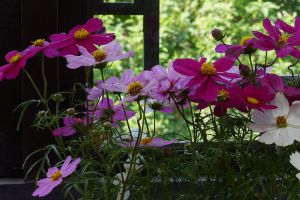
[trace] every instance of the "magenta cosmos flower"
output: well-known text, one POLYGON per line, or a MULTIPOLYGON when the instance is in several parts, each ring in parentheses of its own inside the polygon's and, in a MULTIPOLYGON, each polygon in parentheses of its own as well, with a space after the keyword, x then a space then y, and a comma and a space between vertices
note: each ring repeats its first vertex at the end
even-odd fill
POLYGON ((53 58, 59 56, 59 51, 55 49, 50 47, 49 45, 50 43, 46 41, 44 40, 46 39, 38 39, 34 41, 33 40, 32 45, 31 45, 25 50, 23 51, 29 51, 34 55, 39 54, 37 53, 42 52, 45 56, 49 58, 53 58))
POLYGON ((64 120, 64 126, 56 129, 53 132, 53 136, 57 136, 55 137, 62 136, 71 136, 75 134, 76 133, 76 129, 81 127, 85 125, 86 123, 81 118, 71 117, 65 117, 64 120))
POLYGON ((126 94, 126 97, 122 99, 123 100, 119 103, 127 102, 131 102, 135 100, 140 96, 148 96, 149 92, 149 87, 148 89, 147 85, 149 81, 145 79, 144 75, 142 74, 139 75, 135 77, 132 69, 129 69, 124 71, 121 77, 121 79, 115 78, 117 77, 112 77, 102 84, 102 87, 107 90, 113 92, 123 93, 126 94))
POLYGON ((91 18, 83 25, 79 25, 75 27, 67 34, 63 33, 59 34, 54 34, 50 36, 51 43, 49 47, 61 50, 60 53, 61 56, 72 55, 77 55, 79 51, 77 45, 82 46, 90 52, 97 50, 96 45, 103 45, 108 43, 114 40, 115 36, 111 33, 106 34, 104 33, 97 33, 103 29, 104 29, 103 25, 102 20, 95 18, 91 18))
POLYGON ((266 35, 262 33, 257 31, 253 31, 253 33, 255 37, 253 40, 254 46, 259 49, 264 51, 268 51, 275 50, 277 56, 282 58, 291 55, 296 58, 300 58, 300 51, 294 46, 300 46, 300 34, 294 34, 290 36, 285 33, 281 33, 279 29, 272 25, 271 21, 267 18, 263 20, 263 25, 266 31, 267 31, 269 35, 266 35))
POLYGON ((82 55, 78 56, 71 55, 67 55, 66 58, 68 62, 67 67, 73 69, 80 68, 78 67, 85 66, 94 66, 108 62, 111 62, 124 59, 130 57, 131 57, 135 54, 131 51, 124 53, 122 53, 122 48, 120 44, 116 40, 111 42, 103 47, 103 50, 99 48, 90 53, 84 47, 80 46, 78 46, 79 50, 82 55))
POLYGON ((239 76, 238 74, 227 72, 232 68, 234 61, 230 59, 225 58, 221 58, 212 63, 206 62, 206 58, 201 58, 199 62, 188 58, 183 59, 176 59, 173 65, 174 69, 181 74, 193 77, 189 82, 187 86, 192 87, 196 87, 191 96, 192 99, 202 99, 206 101, 213 101, 217 96, 218 91, 220 90, 222 85, 229 82, 228 79, 238 78, 239 76))
POLYGON ((175 71, 173 67, 173 63, 171 63, 168 68, 167 70, 163 67, 159 65, 154 66, 151 70, 152 71, 145 71, 144 75, 146 79, 150 80, 148 84, 150 89, 149 93, 151 97, 156 99, 161 102, 165 101, 170 99, 169 93, 175 93, 176 97, 181 95, 179 94, 188 89, 187 85, 188 83, 191 79, 191 77, 183 75, 175 71))
POLYGON ((25 51, 21 52, 15 51, 11 51, 6 54, 5 58, 8 63, 0 68, 0 81, 2 81, 4 79, 12 79, 16 78, 19 74, 21 69, 23 69, 26 65, 27 60, 35 55, 34 52, 30 51, 25 51))
POLYGON ((241 54, 250 54, 255 52, 256 50, 253 45, 252 37, 248 36, 242 38, 239 45, 237 44, 230 45, 220 44, 216 46, 215 51, 218 53, 225 53, 225 57, 231 59, 235 61, 241 54))
POLYGON ((121 121, 126 120, 126 118, 127 115, 127 119, 129 119, 135 115, 135 114, 133 111, 125 110, 126 111, 126 115, 125 117, 125 113, 124 112, 121 104, 117 105, 114 105, 114 101, 111 99, 108 100, 105 98, 100 101, 94 114, 97 120, 104 121, 104 122, 111 121, 112 118, 112 124, 116 125, 117 123, 121 121))
MULTIPOLYGON (((161 138, 156 138, 144 137, 146 138, 142 138, 140 142, 139 147, 163 147, 172 144, 176 142, 176 139, 173 139, 169 141, 161 138)), ((134 147, 136 144, 137 140, 133 140, 131 141, 120 141, 118 144, 123 147, 134 147)))
POLYGON ((283 20, 279 19, 276 20, 275 23, 276 28, 280 29, 289 34, 293 34, 299 31, 300 31, 300 19, 299 17, 295 17, 294 26, 295 27, 288 25, 290 24, 285 23, 283 20))
POLYGON ((63 179, 64 178, 72 174, 76 169, 81 160, 82 159, 78 158, 72 162, 70 161, 72 160, 71 156, 68 156, 64 162, 61 168, 59 169, 56 167, 49 168, 47 174, 47 178, 42 179, 37 181, 37 184, 38 188, 34 191, 32 195, 35 196, 41 197, 45 196, 50 193, 53 189, 62 183, 63 179))
POLYGON ((232 97, 238 99, 242 102, 243 106, 242 108, 240 107, 235 107, 238 109, 242 111, 243 112, 245 112, 245 110, 256 109, 261 111, 264 109, 276 109, 277 107, 273 105, 270 105, 270 102, 274 99, 275 95, 275 94, 269 92, 268 88, 266 87, 259 87, 249 84, 244 87, 245 88, 235 87, 233 88, 231 93, 232 97))
POLYGON ((300 97, 300 89, 294 87, 286 86, 283 81, 281 77, 275 74, 266 74, 260 79, 261 85, 267 87, 271 93, 275 94, 279 92, 284 94, 285 96, 289 101, 291 103, 296 100, 300 97))

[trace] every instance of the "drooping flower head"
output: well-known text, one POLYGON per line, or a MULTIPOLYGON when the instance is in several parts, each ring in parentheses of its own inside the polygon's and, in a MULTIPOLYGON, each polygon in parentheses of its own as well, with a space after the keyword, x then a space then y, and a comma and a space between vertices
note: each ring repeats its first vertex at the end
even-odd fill
POLYGON ((86 122, 80 118, 72 117, 67 116, 67 117, 64 118, 64 126, 58 128, 53 131, 53 136, 57 137, 60 136, 70 136, 74 135, 77 131, 77 129, 82 127, 86 125, 86 122))
POLYGON ((258 110, 253 110, 252 117, 253 123, 250 123, 249 126, 252 130, 258 132, 262 132, 258 140, 263 143, 270 144, 274 143, 279 146, 287 146, 293 144, 294 140, 300 141, 300 122, 299 118, 300 114, 300 101, 293 102, 290 108, 288 101, 282 93, 277 93, 275 99, 271 103, 278 108, 271 110, 263 110, 263 112, 258 110))
MULTIPOLYGON (((94 111, 95 118, 101 121, 107 122, 107 121, 111 122, 112 119, 112 125, 116 125, 118 122, 126 120, 126 118, 129 119, 135 115, 135 113, 134 112, 129 110, 125 110, 126 113, 126 117, 124 111, 121 104, 117 105, 115 105, 113 100, 111 99, 107 100, 106 98, 103 98, 99 103, 97 107, 95 113, 94 111)), ((92 112, 89 113, 92 114, 92 112)))
POLYGON ((95 18, 91 18, 83 25, 79 25, 70 30, 68 34, 63 33, 59 34, 54 34, 50 36, 51 43, 49 47, 61 50, 60 51, 60 56, 73 55, 77 55, 79 51, 78 46, 86 48, 90 53, 98 49, 94 45, 103 45, 107 44, 113 40, 114 40, 114 34, 108 33, 97 33, 105 28, 103 26, 102 20, 95 18))
POLYGON ((37 184, 38 188, 34 191, 32 195, 35 196, 42 197, 47 195, 56 187, 62 183, 63 179, 64 178, 72 174, 76 169, 81 160, 80 158, 75 159, 72 163, 71 160, 72 160, 71 156, 68 156, 59 170, 57 167, 55 167, 49 168, 47 174, 47 178, 42 179, 38 181, 37 180, 37 184))
POLYGON ((34 54, 32 51, 25 51, 21 52, 15 51, 11 51, 6 54, 5 58, 8 63, 7 64, 0 67, 0 81, 2 81, 4 79, 15 79, 19 74, 21 69, 23 69, 26 65, 27 60, 35 55, 34 54))
POLYGON ((262 33, 257 31, 253 31, 253 33, 255 37, 253 40, 254 46, 259 49, 263 51, 268 51, 275 50, 276 53, 278 57, 282 58, 291 55, 296 58, 300 58, 300 51, 294 46, 300 46, 300 36, 299 34, 295 34, 289 35, 285 33, 282 33, 279 29, 274 26, 268 18, 267 18, 263 20, 263 25, 266 31, 267 31, 269 35, 266 35, 262 33))
POLYGON ((233 65, 234 61, 226 58, 221 58, 212 63, 208 63, 205 58, 201 58, 199 62, 192 59, 184 58, 186 59, 176 59, 173 65, 174 69, 181 74, 193 77, 189 82, 188 85, 190 87, 196 88, 192 97, 194 99, 202 99, 205 101, 213 101, 217 96, 217 94, 222 85, 228 83, 228 79, 238 78, 240 75, 228 72, 227 71, 231 69, 233 65))
POLYGON ((122 48, 118 41, 114 40, 103 47, 103 49, 99 48, 90 53, 87 49, 81 46, 78 46, 79 50, 81 54, 80 56, 68 55, 67 54, 66 58, 68 62, 67 67, 73 69, 80 68, 78 67, 85 66, 94 66, 105 63, 110 62, 111 62, 123 59, 130 57, 132 57, 134 53, 131 51, 124 53, 122 52, 122 48))
POLYGON ((240 44, 236 44, 230 45, 220 44, 216 46, 215 51, 218 53, 225 53, 225 57, 231 59, 235 61, 241 54, 250 54, 255 52, 256 50, 253 45, 252 37, 251 36, 247 36, 243 38, 242 38, 240 42, 240 44))
POLYGON ((86 90, 88 94, 87 99, 91 101, 98 99, 102 96, 103 90, 102 85, 102 81, 96 81, 97 84, 96 85, 94 88, 90 88, 86 90))
POLYGON ((40 52, 42 52, 45 56, 49 58, 53 58, 59 56, 59 51, 54 48, 51 48, 49 45, 50 43, 46 41, 44 40, 46 39, 37 39, 32 42, 32 44, 24 51, 30 51, 33 56, 39 53, 40 52))

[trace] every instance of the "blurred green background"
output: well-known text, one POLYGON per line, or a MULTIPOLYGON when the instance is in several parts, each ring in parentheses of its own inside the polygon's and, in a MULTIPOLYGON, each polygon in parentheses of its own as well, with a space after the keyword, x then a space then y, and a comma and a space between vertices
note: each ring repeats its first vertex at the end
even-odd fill
MULTIPOLYGON (((262 21, 265 17, 269 17, 273 21, 280 18, 289 23, 293 24, 294 17, 300 12, 300 0, 209 0, 160 0, 160 65, 167 67, 173 59, 187 57, 197 59, 202 55, 212 60, 223 55, 216 54, 214 48, 218 43, 214 41, 211 35, 211 29, 218 28, 222 30, 227 34, 225 41, 227 43, 240 43, 240 39, 246 36, 252 35, 251 31, 256 30, 263 31, 262 25, 262 21)), ((127 59, 121 62, 115 62, 107 71, 107 76, 114 75, 118 75, 126 68, 133 68, 137 73, 143 70, 143 24, 142 16, 124 16, 98 15, 103 20, 108 32, 112 32, 116 33, 117 38, 123 46, 125 50, 133 50, 135 54, 134 58, 127 59)), ((183 123, 176 126, 169 123, 178 120, 179 116, 175 115, 170 115, 166 117, 160 116, 159 125, 161 133, 175 133, 182 132, 183 123)), ((279 59, 277 63, 273 68, 273 72, 281 74, 288 74, 286 67, 295 60, 289 58, 283 60, 279 59)), ((106 0, 106 2, 130 2, 130 0, 106 0)), ((254 59, 261 62, 264 57, 257 54, 254 59)), ((97 81, 100 77, 98 72, 94 72, 94 76, 97 81)), ((271 53, 269 55, 270 63, 274 58, 271 53)))

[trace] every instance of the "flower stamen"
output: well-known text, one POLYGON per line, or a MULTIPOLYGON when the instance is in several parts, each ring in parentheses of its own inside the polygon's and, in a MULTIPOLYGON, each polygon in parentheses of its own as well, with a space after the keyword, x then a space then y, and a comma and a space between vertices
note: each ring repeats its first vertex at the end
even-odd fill
POLYGON ((11 58, 9 62, 11 63, 9 64, 15 64, 19 62, 22 57, 22 55, 18 53, 16 54, 11 58))
POLYGON ((147 138, 143 138, 142 137, 141 142, 142 145, 146 145, 150 143, 151 143, 152 139, 153 138, 145 137, 147 138))
POLYGON ((287 34, 283 33, 280 37, 278 42, 280 46, 281 45, 286 45, 288 41, 288 37, 289 38, 287 34))
POLYGON ((76 31, 75 30, 74 36, 76 39, 83 40, 89 37, 90 34, 89 31, 83 28, 80 29, 76 31))
POLYGON ((42 47, 44 46, 45 39, 38 39, 36 40, 32 42, 31 42, 33 46, 42 47))
POLYGON ((51 175, 52 181, 55 181, 59 179, 62 175, 60 171, 61 170, 59 170, 55 172, 51 175))
POLYGON ((247 97, 247 102, 253 104, 258 104, 261 102, 259 100, 253 97, 247 97))
POLYGON ((214 65, 209 63, 203 63, 201 67, 201 73, 202 75, 213 76, 215 75, 217 71, 214 65))
POLYGON ((284 116, 278 116, 277 115, 276 120, 277 127, 282 128, 286 127, 287 125, 286 117, 284 116))
POLYGON ((99 49, 94 51, 93 50, 92 54, 96 61, 99 62, 100 62, 106 59, 107 55, 105 51, 99 49))
POLYGON ((127 93, 132 96, 134 96, 140 93, 141 93, 142 89, 143 89, 143 85, 138 81, 132 81, 128 86, 127 93))
POLYGON ((240 42, 241 47, 242 46, 246 46, 248 41, 253 38, 250 36, 246 36, 242 38, 240 42))
POLYGON ((219 90, 218 93, 217 100, 222 102, 223 101, 227 101, 225 100, 229 99, 229 92, 227 90, 223 89, 219 90))

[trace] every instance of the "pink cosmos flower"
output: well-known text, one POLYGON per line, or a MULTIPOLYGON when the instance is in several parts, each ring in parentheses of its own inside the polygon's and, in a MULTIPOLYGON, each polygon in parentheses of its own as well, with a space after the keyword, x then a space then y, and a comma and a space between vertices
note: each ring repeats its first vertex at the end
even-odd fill
MULTIPOLYGON (((124 112, 121 104, 117 105, 114 105, 114 101, 111 99, 107 100, 106 98, 103 98, 100 102, 97 107, 97 109, 94 113, 94 114, 96 117, 96 119, 98 119, 102 121, 111 121, 111 117, 112 119, 112 124, 116 125, 117 123, 126 119, 126 117, 127 115, 127 119, 129 119, 135 115, 136 114, 132 111, 126 110, 126 116, 124 112)), ((89 113, 92 114, 92 113, 93 112, 89 113)))
POLYGON ((299 17, 295 17, 294 26, 294 27, 291 26, 286 23, 280 19, 277 19, 275 22, 275 27, 282 30, 287 33, 289 34, 293 34, 299 31, 300 31, 300 19, 299 17))
POLYGON ((28 59, 34 56, 34 52, 30 51, 25 51, 21 52, 15 51, 11 51, 6 54, 5 58, 8 63, 9 64, 3 65, 5 66, 0 67, 0 81, 2 81, 4 79, 15 79, 19 74, 20 70, 24 68, 28 59))
POLYGON ((300 89, 294 87, 286 86, 283 81, 281 77, 275 74, 265 74, 260 80, 261 84, 269 89, 270 92, 275 94, 279 92, 284 94, 285 96, 289 101, 291 103, 296 100, 300 97, 300 89))
POLYGON ((220 90, 222 85, 229 82, 228 79, 238 78, 239 74, 227 72, 232 68, 234 61, 230 59, 226 58, 221 58, 217 60, 213 63, 207 63, 205 58, 201 58, 199 62, 192 59, 184 58, 186 59, 176 59, 173 65, 174 69, 181 74, 193 77, 189 82, 187 86, 190 87, 196 87, 197 89, 190 95, 192 99, 202 99, 205 101, 213 101, 217 96, 218 91, 220 90))
POLYGON ((107 34, 103 33, 97 33, 102 29, 104 29, 103 25, 102 20, 95 18, 91 18, 83 25, 79 25, 70 30, 68 34, 63 33, 59 34, 54 34, 50 36, 51 43, 49 47, 61 50, 60 53, 61 56, 74 55, 78 54, 79 50, 77 45, 82 46, 90 52, 92 52, 97 49, 94 45, 103 45, 108 43, 114 40, 114 34, 110 33, 107 34))
POLYGON ((131 57, 135 54, 131 51, 127 52, 123 54, 121 45, 115 40, 104 46, 103 49, 97 49, 95 50, 91 53, 88 52, 87 49, 81 46, 78 46, 79 50, 82 55, 78 56, 71 55, 67 55, 66 58, 68 62, 67 67, 72 69, 76 69, 82 66, 95 66, 102 63, 111 62, 124 59, 130 57, 131 57))
MULTIPOLYGON (((172 144, 176 142, 176 139, 173 139, 169 141, 161 138, 156 138, 144 137, 146 138, 142 138, 140 142, 139 147, 163 147, 172 144)), ((123 147, 134 147, 137 141, 135 140, 131 140, 133 141, 120 141, 118 144, 123 147)))
POLYGON ((61 168, 59 169, 56 167, 49 168, 47 174, 47 178, 42 179, 38 181, 37 180, 37 184, 38 188, 34 191, 32 195, 35 196, 41 197, 45 196, 50 193, 53 189, 62 183, 63 179, 64 178, 72 174, 76 169, 81 160, 80 158, 75 159, 72 163, 71 160, 72 160, 71 156, 68 156, 64 162, 61 168))
POLYGON ((121 77, 121 79, 115 78, 117 77, 112 77, 102 84, 102 87, 107 90, 113 92, 125 93, 128 96, 124 97, 120 103, 129 102, 131 102, 135 100, 140 96, 148 96, 149 92, 149 86, 147 86, 147 85, 149 81, 145 79, 143 73, 135 77, 134 78, 134 73, 132 69, 129 69, 124 71, 121 77))
POLYGON ((275 109, 278 107, 268 104, 274 99, 275 95, 275 94, 269 92, 268 88, 266 87, 259 87, 249 84, 244 87, 245 88, 236 87, 232 89, 232 98, 240 99, 244 105, 241 110, 241 108, 236 108, 244 112, 246 111, 244 110, 256 109, 261 111, 264 109, 275 109))
POLYGON ((86 124, 81 118, 69 117, 65 117, 64 120, 64 124, 65 126, 55 129, 52 134, 56 137, 61 136, 71 136, 75 134, 76 132, 76 128, 78 128, 85 125, 86 124))
POLYGON ((241 54, 248 54, 253 53, 257 50, 253 47, 253 42, 252 40, 253 38, 249 36, 245 36, 247 37, 242 38, 239 45, 237 44, 230 45, 220 44, 216 46, 215 51, 218 53, 225 53, 225 57, 231 59, 235 61, 241 54))
POLYGON ((152 97, 162 102, 162 101, 169 100, 170 98, 169 94, 171 92, 176 94, 176 96, 180 96, 181 95, 179 94, 188 89, 187 85, 188 83, 191 79, 191 77, 182 75, 175 71, 173 67, 173 63, 171 63, 168 68, 167 70, 163 67, 159 65, 154 66, 151 70, 152 71, 145 71, 144 74, 145 78, 149 80, 148 86, 149 85, 150 90, 149 92, 151 97, 152 97))
POLYGON ((31 45, 24 51, 31 51, 32 54, 35 55, 39 53, 40 52, 42 52, 45 56, 49 58, 53 58, 59 56, 59 51, 53 48, 50 48, 49 45, 50 43, 46 41, 44 40, 46 39, 38 39, 34 41, 33 40, 32 45, 31 45))
POLYGON ((97 85, 93 88, 89 89, 87 89, 87 93, 88 93, 87 99, 92 101, 98 99, 102 96, 103 91, 102 86, 102 81, 96 81, 97 85))
POLYGON ((254 46, 259 49, 264 51, 268 51, 275 50, 278 57, 282 58, 291 55, 296 58, 300 58, 300 51, 294 46, 300 46, 300 35, 298 34, 294 34, 290 36, 284 33, 281 33, 279 29, 272 25, 271 21, 267 18, 263 20, 263 25, 265 29, 268 33, 270 35, 266 35, 262 33, 257 31, 253 31, 253 33, 255 37, 253 40, 254 46))

